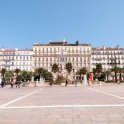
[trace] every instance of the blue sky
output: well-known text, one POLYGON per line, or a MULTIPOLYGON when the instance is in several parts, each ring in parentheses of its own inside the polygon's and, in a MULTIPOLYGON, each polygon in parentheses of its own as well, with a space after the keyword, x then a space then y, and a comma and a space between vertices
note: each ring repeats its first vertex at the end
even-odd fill
POLYGON ((103 46, 103 45, 107 46, 111 46, 113 47, 119 44, 120 47, 124 47, 124 42, 123 44, 124 38, 124 0, 0 0, 0 48, 32 48, 32 44, 36 42, 44 43, 48 43, 50 40, 55 41, 60 41, 64 39, 64 38, 71 43, 73 43, 78 40, 82 43, 91 43, 95 47, 103 46))

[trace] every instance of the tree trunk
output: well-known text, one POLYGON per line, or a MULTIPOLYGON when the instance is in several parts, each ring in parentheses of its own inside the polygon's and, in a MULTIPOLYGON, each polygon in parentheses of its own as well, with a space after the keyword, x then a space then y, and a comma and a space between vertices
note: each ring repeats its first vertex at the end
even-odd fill
POLYGON ((119 79, 120 77, 120 83, 122 80, 122 74, 120 73, 119 79))
POLYGON ((108 80, 108 74, 107 76, 107 82, 108 80))
POLYGON ((115 73, 115 83, 117 83, 117 73, 115 73))

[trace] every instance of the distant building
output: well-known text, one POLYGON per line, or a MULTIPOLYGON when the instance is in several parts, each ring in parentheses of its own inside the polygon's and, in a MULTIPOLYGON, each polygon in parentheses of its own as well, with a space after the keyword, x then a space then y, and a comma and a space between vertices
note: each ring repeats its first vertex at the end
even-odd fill
POLYGON ((32 70, 32 61, 33 51, 29 49, 23 49, 25 50, 21 49, 4 49, 0 50, 0 69, 4 68, 8 70, 14 70, 18 68, 18 69, 30 71, 32 70))
POLYGON ((14 64, 14 69, 18 68, 22 70, 32 71, 32 67, 33 63, 32 64, 33 60, 32 62, 33 57, 32 59, 33 54, 33 50, 31 49, 15 49, 14 64))
POLYGON ((79 44, 78 40, 75 44, 69 44, 65 41, 59 41, 57 42, 49 42, 48 44, 44 44, 36 43, 33 45, 33 54, 34 52, 33 59, 33 69, 35 69, 41 67, 42 67, 51 71, 51 68, 54 63, 56 63, 58 64, 60 68, 64 68, 66 63, 69 62, 71 62, 73 67, 73 71, 75 72, 79 69, 83 67, 87 67, 90 71, 91 67, 91 45, 89 44, 79 44))
POLYGON ((76 42, 71 44, 64 40, 65 41, 49 42, 48 44, 34 43, 33 45, 33 49, 1 49, 0 52, 0 71, 2 68, 6 68, 8 70, 14 70, 18 68, 18 69, 30 71, 34 70, 37 68, 41 67, 46 69, 51 72, 51 68, 54 63, 58 64, 60 69, 65 69, 65 64, 68 62, 72 63, 73 71, 74 72, 75 72, 81 68, 83 67, 87 67, 89 71, 92 71, 92 68, 95 68, 97 63, 101 63, 104 70, 106 70, 110 69, 116 65, 119 67, 124 68, 124 48, 119 48, 118 46, 113 48, 111 47, 106 47, 92 48, 90 44, 86 44, 84 43, 80 44, 77 40, 76 42))
POLYGON ((97 63, 101 63, 104 70, 106 70, 110 69, 116 65, 119 67, 124 68, 124 48, 114 47, 115 48, 109 47, 102 47, 98 48, 92 48, 91 59, 92 57, 92 68, 94 68, 97 63))
POLYGON ((15 51, 14 49, 1 49, 0 52, 0 67, 1 69, 4 68, 8 70, 13 70, 14 63, 14 59, 15 51))

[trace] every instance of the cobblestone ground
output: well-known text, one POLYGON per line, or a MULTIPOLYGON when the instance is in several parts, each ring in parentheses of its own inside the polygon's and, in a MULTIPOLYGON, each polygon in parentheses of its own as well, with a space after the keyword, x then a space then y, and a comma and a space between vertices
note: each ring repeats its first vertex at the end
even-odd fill
POLYGON ((75 86, 61 87, 56 86, 50 87, 25 87, 17 89, 16 88, 12 89, 8 87, 4 88, 5 89, 0 88, 0 124, 55 124, 124 124, 124 84, 116 85, 118 84, 104 84, 106 85, 87 86, 73 87, 75 86))

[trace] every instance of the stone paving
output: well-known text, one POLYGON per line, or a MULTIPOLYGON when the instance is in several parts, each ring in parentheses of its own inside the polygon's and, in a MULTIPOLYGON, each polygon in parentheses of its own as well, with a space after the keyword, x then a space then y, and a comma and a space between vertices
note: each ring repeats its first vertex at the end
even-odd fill
POLYGON ((87 86, 73 87, 75 86, 61 87, 57 86, 49 87, 24 87, 11 89, 10 87, 0 88, 0 124, 55 124, 124 124, 124 85, 123 83, 119 85, 115 84, 107 84, 101 85, 87 86))

